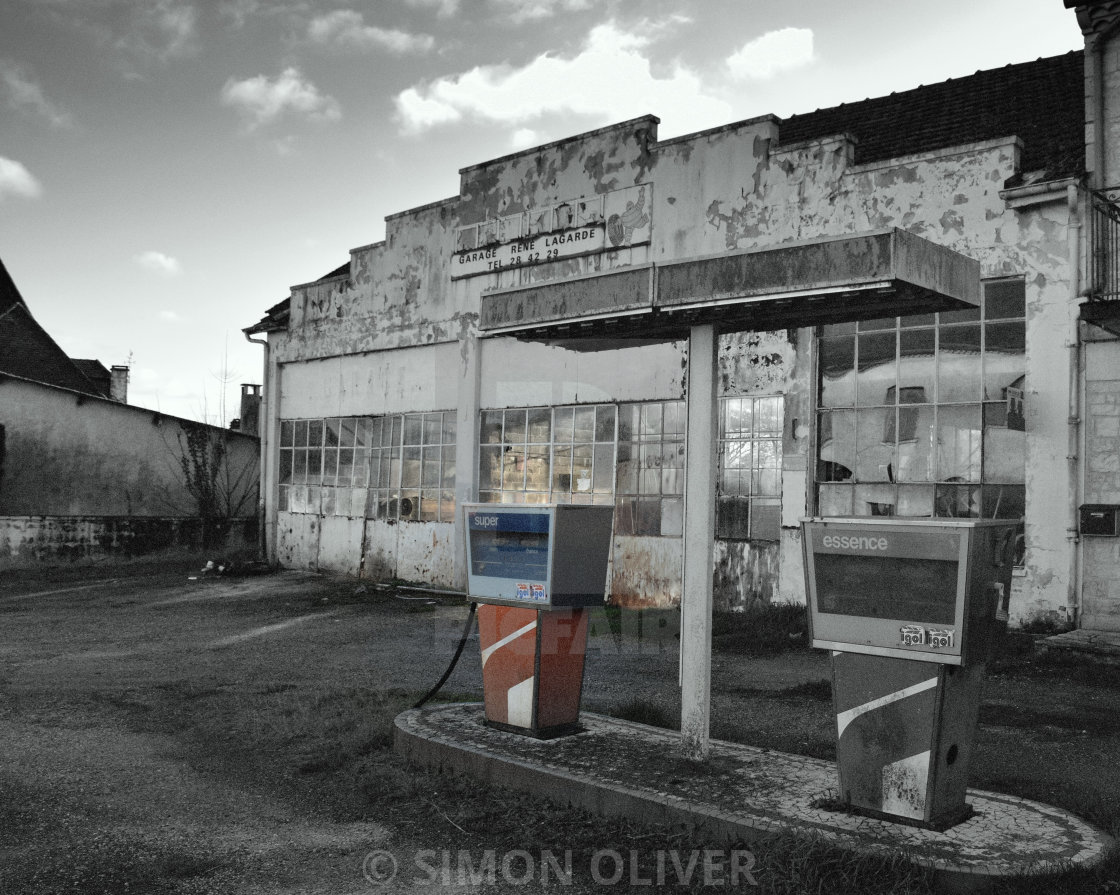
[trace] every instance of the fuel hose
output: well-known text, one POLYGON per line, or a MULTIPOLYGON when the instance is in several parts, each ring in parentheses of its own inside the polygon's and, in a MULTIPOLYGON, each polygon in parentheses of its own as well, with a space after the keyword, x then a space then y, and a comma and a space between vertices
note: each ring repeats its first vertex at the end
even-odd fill
POLYGON ((460 640, 450 663, 442 676, 432 689, 413 705, 413 709, 419 709, 439 691, 450 676, 455 668, 470 634, 475 615, 477 604, 471 601, 468 614, 460 640))

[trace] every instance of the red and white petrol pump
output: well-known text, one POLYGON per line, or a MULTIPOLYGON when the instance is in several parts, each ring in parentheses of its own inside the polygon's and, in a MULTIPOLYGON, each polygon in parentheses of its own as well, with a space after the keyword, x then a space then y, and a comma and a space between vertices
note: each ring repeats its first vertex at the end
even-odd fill
POLYGON ((603 606, 613 523, 613 507, 559 504, 539 505, 468 504, 464 506, 467 536, 469 596, 480 605, 478 610, 486 722, 495 727, 543 739, 577 732, 588 626, 586 607, 603 606))

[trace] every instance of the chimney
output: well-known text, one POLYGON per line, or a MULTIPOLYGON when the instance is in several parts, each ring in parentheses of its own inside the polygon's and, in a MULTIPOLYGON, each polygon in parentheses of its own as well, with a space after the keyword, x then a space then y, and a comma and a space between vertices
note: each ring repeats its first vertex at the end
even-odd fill
POLYGON ((260 436, 259 418, 262 399, 262 386, 258 384, 246 384, 242 384, 239 424, 240 432, 255 436, 260 436))
POLYGON ((109 395, 110 399, 122 403, 127 403, 127 397, 130 371, 128 365, 113 365, 110 372, 110 386, 109 395))

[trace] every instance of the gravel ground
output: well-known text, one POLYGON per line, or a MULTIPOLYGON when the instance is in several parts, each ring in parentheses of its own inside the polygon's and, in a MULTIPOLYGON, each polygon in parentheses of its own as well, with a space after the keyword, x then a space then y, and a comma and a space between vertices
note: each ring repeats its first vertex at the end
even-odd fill
MULTIPOLYGON (((198 560, 55 573, 7 574, 0 587, 0 893, 363 893, 406 890, 373 886, 363 875, 363 861, 372 850, 391 846, 395 854, 452 847, 469 822, 435 802, 387 749, 388 720, 439 679, 459 638, 466 615, 464 601, 385 591, 357 581, 293 572, 248 577, 200 578, 198 560)), ((1049 670, 993 676, 974 771, 975 785, 1053 801, 1069 809, 1106 810, 1120 790, 1120 693, 1092 673, 1072 672, 1060 681, 1049 670), (1006 762, 1011 748, 1025 761, 1006 762)), ((828 676, 827 659, 819 652, 796 650, 771 658, 716 654, 713 664, 712 735, 825 757, 832 755, 831 704, 812 686, 828 676)), ((583 706, 608 712, 635 700, 660 709, 668 720, 679 718, 678 657, 673 614, 629 615, 621 632, 597 612, 592 621, 583 706)), ((466 651, 441 696, 459 699, 482 698, 477 640, 466 651)), ((492 820, 474 817, 473 843, 492 820)))

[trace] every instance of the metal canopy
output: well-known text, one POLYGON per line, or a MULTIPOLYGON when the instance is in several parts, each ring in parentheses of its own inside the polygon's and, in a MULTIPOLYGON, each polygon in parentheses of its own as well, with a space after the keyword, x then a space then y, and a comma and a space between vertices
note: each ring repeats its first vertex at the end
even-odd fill
POLYGON ((1120 335, 1120 301, 1112 300, 1093 300, 1080 304, 1080 318, 1084 321, 1098 327, 1115 336, 1120 335))
POLYGON ((634 342, 686 339, 693 325, 713 324, 721 331, 778 329, 979 306, 979 262, 902 230, 891 229, 652 265, 648 264, 605 273, 486 293, 481 298, 480 330, 484 336, 513 335, 524 340, 559 342, 580 350, 600 350, 634 342))

